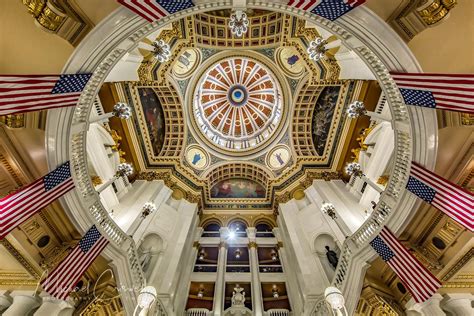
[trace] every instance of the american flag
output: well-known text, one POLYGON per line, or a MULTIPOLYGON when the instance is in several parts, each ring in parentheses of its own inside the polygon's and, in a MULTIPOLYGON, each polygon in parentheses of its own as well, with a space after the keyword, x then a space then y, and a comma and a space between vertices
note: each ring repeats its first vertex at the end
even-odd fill
POLYGON ((315 14, 330 20, 333 21, 365 2, 365 0, 289 0, 288 3, 289 6, 308 11, 315 14))
POLYGON ((69 294, 75 287, 84 273, 107 245, 108 244, 108 240, 100 234, 100 233, 94 224, 80 241, 67 256, 41 283, 44 290, 55 298, 63 300, 67 298, 69 294))
POLYGON ((415 73, 392 73, 392 76, 397 84, 406 104, 461 112, 474 113, 474 75, 452 74, 437 74, 415 73))
POLYGON ((158 20, 164 17, 186 9, 195 6, 191 0, 116 0, 121 4, 150 22, 158 20))
POLYGON ((75 106, 82 92, 91 76, 91 74, 66 74, 64 75, 0 75, 0 115, 4 115, 25 112, 43 110, 62 107, 75 106))
POLYGON ((384 227, 378 236, 369 243, 382 259, 390 266, 413 296, 414 300, 419 303, 423 302, 430 298, 441 286, 441 282, 412 255, 400 242, 388 228, 384 227))
POLYGON ((9 232, 46 206, 75 187, 70 172, 70 164, 67 162, 62 165, 48 174, 25 187, 1 199, 0 200, 0 239, 3 239, 9 232))
POLYGON ((429 203, 449 216, 470 230, 474 231, 474 194, 456 185, 413 162, 408 182, 406 188, 420 198, 429 203))

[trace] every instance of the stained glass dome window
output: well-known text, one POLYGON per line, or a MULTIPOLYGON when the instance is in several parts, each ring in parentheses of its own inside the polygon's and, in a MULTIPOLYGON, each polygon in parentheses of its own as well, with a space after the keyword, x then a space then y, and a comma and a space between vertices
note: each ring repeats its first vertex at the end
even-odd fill
POLYGON ((253 148, 263 143, 272 136, 281 121, 282 109, 282 97, 281 88, 272 71, 261 63, 249 57, 231 57, 220 61, 211 66, 201 77, 195 89, 193 105, 194 117, 199 128, 206 138, 221 148, 240 151, 253 148))

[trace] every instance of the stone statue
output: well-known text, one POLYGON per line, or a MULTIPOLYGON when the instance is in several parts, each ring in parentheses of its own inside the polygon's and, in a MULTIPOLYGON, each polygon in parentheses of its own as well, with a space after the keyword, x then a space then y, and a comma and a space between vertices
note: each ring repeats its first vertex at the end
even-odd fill
POLYGON ((325 246, 327 252, 326 253, 327 258, 329 262, 334 268, 334 270, 337 266, 338 262, 338 258, 336 252, 335 252, 328 247, 330 246, 325 246))
POLYGON ((245 293, 243 288, 241 288, 239 284, 236 284, 236 286, 234 289, 231 304, 232 302, 232 307, 237 306, 244 306, 245 298, 245 293))

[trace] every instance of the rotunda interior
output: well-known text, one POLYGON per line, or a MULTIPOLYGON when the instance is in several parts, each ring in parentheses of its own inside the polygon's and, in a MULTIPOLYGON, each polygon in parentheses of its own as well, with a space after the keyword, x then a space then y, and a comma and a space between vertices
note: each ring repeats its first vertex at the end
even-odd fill
POLYGON ((0 54, 0 250, 0 315, 104 315, 211 316, 244 315, 266 316, 333 315, 469 315, 473 312, 473 271, 474 75, 474 30, 474 3, 468 0, 318 0, 206 0, 102 0, 100 4, 89 0, 17 0, 0 2, 0 54), (466 31, 462 40, 454 34, 466 31))

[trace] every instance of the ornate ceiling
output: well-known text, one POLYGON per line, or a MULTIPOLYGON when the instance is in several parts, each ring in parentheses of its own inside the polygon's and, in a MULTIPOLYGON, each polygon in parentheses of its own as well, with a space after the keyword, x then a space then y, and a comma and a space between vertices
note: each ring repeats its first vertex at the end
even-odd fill
MULTIPOLYGON (((317 62, 310 60, 306 53, 308 43, 320 34, 315 28, 305 26, 304 21, 281 13, 261 11, 250 17, 249 33, 241 38, 233 37, 227 29, 227 18, 215 12, 187 17, 174 24, 171 29, 162 31, 157 37, 143 41, 163 40, 171 45, 171 60, 160 64, 148 52, 140 51, 145 57, 138 70, 139 81, 115 84, 114 88, 120 100, 131 104, 135 113, 133 121, 124 123, 127 143, 132 144, 134 163, 139 171, 138 179, 162 179, 181 196, 200 204, 203 209, 251 209, 272 212, 278 203, 288 200, 317 178, 331 179, 344 177, 341 172, 343 162, 350 158, 350 148, 363 128, 368 127, 368 122, 361 120, 357 125, 343 115, 348 104, 356 99, 363 99, 367 94, 369 83, 355 80, 338 80, 340 69, 335 59, 330 56, 317 62)), ((376 98, 368 107, 375 106, 380 90, 376 87, 376 98)))

